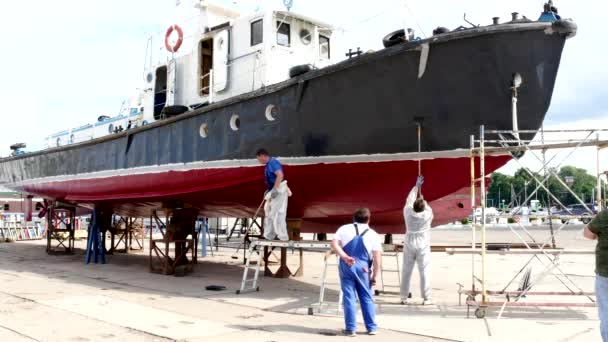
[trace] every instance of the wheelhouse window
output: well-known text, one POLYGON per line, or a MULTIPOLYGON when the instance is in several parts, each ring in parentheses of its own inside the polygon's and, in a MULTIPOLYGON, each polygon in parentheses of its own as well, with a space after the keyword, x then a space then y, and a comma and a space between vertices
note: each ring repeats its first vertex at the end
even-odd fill
POLYGON ((323 58, 330 59, 330 41, 329 37, 328 37, 321 35, 319 37, 319 53, 321 58, 323 58))
POLYGON ((251 23, 251 46, 254 46, 262 43, 263 41, 263 21, 264 20, 260 19, 251 23))
POLYGON ((277 44, 283 46, 289 47, 290 45, 290 24, 281 21, 277 21, 277 44))

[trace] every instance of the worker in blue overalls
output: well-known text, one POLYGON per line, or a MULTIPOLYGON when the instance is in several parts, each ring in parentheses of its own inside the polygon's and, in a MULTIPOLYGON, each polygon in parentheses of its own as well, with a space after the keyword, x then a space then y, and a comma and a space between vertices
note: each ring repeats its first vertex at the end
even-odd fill
POLYGON ((356 336, 356 311, 357 297, 359 298, 361 309, 368 334, 375 335, 378 327, 375 320, 375 305, 372 293, 372 287, 381 268, 381 244, 379 236, 369 225, 371 215, 369 209, 363 208, 356 211, 353 216, 354 223, 342 226, 338 229, 332 242, 332 250, 340 256, 339 269, 343 298, 345 322, 346 328, 343 333, 348 336, 356 336))

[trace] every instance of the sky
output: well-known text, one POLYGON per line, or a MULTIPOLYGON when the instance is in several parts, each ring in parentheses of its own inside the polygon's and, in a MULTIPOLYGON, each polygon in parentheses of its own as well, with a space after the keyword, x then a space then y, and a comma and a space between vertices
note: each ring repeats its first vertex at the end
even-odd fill
MULTIPOLYGON (((101 115, 117 115, 122 103, 143 80, 146 42, 149 35, 154 34, 155 57, 161 56, 156 50, 160 47, 163 33, 170 24, 179 23, 186 27, 193 22, 192 0, 181 0, 177 9, 175 0, 30 0, 26 1, 1 1, 0 6, 0 30, 4 32, 0 62, 4 68, 0 85, 0 102, 3 108, 0 139, 0 157, 10 154, 8 146, 17 142, 27 142, 30 150, 41 148, 47 135, 69 128, 93 122, 101 115)), ((503 22, 510 20, 510 13, 516 11, 532 19, 537 19, 543 7, 543 0, 461 0, 457 1, 347 0, 294 0, 292 11, 320 19, 339 28, 335 38, 341 42, 337 50, 345 52, 350 48, 381 50, 384 35, 404 26, 414 27, 420 36, 429 35, 436 26, 454 28, 465 24, 462 14, 467 13, 467 19, 477 24, 490 24, 492 17, 499 16, 503 22)), ((567 42, 551 106, 545 121, 545 128, 568 127, 608 127, 608 69, 604 65, 608 48, 599 42, 606 41, 600 13, 608 13, 608 2, 604 0, 569 1, 555 0, 562 17, 573 18, 579 26, 578 35, 567 42)), ((245 12, 268 8, 284 9, 281 0, 215 0, 245 12)), ((589 168, 588 153, 570 163, 589 168)), ((602 168, 608 171, 608 155, 604 152, 602 168)), ((505 172, 514 168, 511 164, 505 172)))

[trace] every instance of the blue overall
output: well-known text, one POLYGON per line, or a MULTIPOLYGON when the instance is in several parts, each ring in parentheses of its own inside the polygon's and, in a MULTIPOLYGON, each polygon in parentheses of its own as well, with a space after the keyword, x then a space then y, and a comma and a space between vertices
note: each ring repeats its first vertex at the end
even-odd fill
POLYGON ((352 332, 356 331, 356 314, 357 294, 359 299, 363 316, 367 331, 373 331, 377 330, 377 325, 375 321, 375 306, 372 295, 372 290, 369 275, 372 258, 364 244, 363 236, 368 232, 366 230, 360 235, 356 224, 357 235, 343 248, 347 255, 357 260, 351 268, 341 259, 339 265, 339 270, 341 281, 341 287, 343 294, 344 314, 345 318, 346 330, 352 332))

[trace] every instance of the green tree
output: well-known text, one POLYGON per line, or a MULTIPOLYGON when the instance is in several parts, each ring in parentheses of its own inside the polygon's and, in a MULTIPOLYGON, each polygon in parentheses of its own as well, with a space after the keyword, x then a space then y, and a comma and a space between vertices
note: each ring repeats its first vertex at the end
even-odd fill
MULTIPOLYGON (((529 197, 539 185, 534 179, 535 178, 541 181, 544 179, 543 173, 537 173, 521 168, 512 176, 502 174, 497 172, 493 173, 491 177, 492 183, 488 190, 488 199, 492 199, 496 206, 503 200, 508 205, 512 199, 512 193, 511 189, 513 188, 517 202, 522 204, 525 199, 526 193, 529 197)), ((592 202, 591 197, 597 185, 597 178, 587 173, 585 169, 577 168, 573 166, 565 166, 558 170, 554 169, 547 170, 547 173, 553 172, 566 184, 574 191, 579 198, 584 199, 588 203, 592 202), (567 179, 572 180, 572 184, 568 184, 567 179)), ((552 175, 544 184, 555 198, 565 205, 575 204, 579 201, 552 175)), ((544 207, 551 205, 557 205, 557 201, 549 195, 541 186, 536 194, 530 198, 540 200, 544 207)))
POLYGON ((513 181, 513 177, 500 173, 496 172, 491 175, 491 184, 488 190, 487 198, 492 199, 495 206, 499 207, 502 200, 504 199, 506 204, 510 203, 511 185, 513 181))

